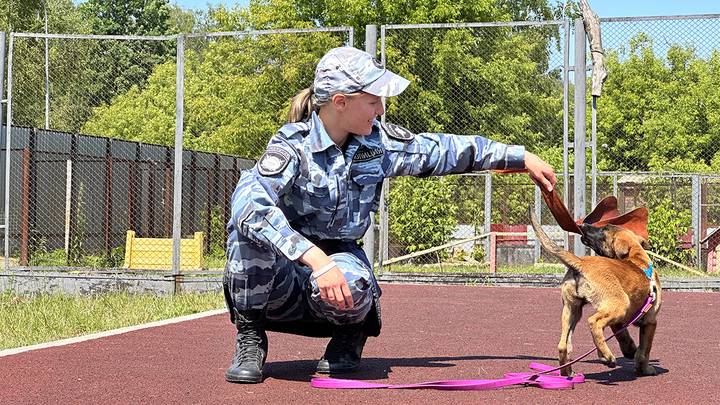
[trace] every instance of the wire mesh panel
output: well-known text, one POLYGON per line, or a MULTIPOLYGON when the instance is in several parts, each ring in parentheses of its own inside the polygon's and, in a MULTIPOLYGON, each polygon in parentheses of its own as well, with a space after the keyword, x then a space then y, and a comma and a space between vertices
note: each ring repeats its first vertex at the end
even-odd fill
POLYGON ((249 160, 236 162, 213 158, 211 154, 185 151, 183 162, 186 174, 183 178, 182 234, 196 233, 195 224, 203 224, 201 230, 210 231, 207 250, 209 268, 223 268, 225 260, 225 225, 230 215, 227 208, 231 194, 239 177, 239 170, 250 168, 253 161, 262 155, 269 140, 286 121, 291 99, 299 91, 312 85, 315 67, 323 54, 332 48, 351 43, 352 28, 336 28, 220 33, 190 36, 185 42, 185 144, 192 150, 230 154, 249 160))
POLYGON ((172 212, 172 183, 164 178, 165 170, 174 166, 164 147, 145 144, 172 145, 175 131, 175 37, 138 37, 12 34, 11 91, 8 98, 11 105, 13 130, 11 159, 10 232, 10 253, 14 262, 22 266, 60 266, 106 268, 167 268, 167 251, 159 240, 156 251, 151 240, 142 254, 150 258, 146 266, 130 259, 132 252, 126 250, 128 230, 146 238, 167 238, 168 214, 172 212))
MULTIPOLYGON (((402 95, 387 100, 386 121, 406 127, 415 133, 435 132, 465 135, 478 134, 504 143, 522 145, 562 167, 563 133, 564 22, 544 23, 507 23, 389 26, 382 26, 382 56, 387 67, 409 79, 411 84, 402 95)), ((441 179, 397 179, 390 183, 388 258, 418 251, 454 240, 473 237, 479 232, 527 230, 527 208, 534 204, 534 186, 526 175, 493 175, 492 180, 490 224, 485 220, 485 177, 452 177, 441 179), (406 212, 422 208, 406 208, 406 203, 416 195, 425 198, 426 204, 434 207, 433 212, 406 212)), ((435 263, 449 257, 453 251, 449 249, 441 253, 412 259, 416 263, 435 263)), ((464 252, 454 249, 458 256, 482 258, 481 244, 473 243, 464 252)))
POLYGON ((602 96, 598 103, 598 170, 609 170, 699 172, 719 169, 720 126, 715 112, 720 106, 720 16, 602 19, 603 44, 609 73, 602 96))
POLYGON ((717 220, 701 212, 701 208, 710 203, 697 179, 695 187, 688 186, 690 177, 685 177, 685 186, 678 183, 683 173, 716 173, 720 168, 720 125, 716 112, 720 107, 720 15, 602 19, 601 24, 605 54, 609 75, 598 103, 597 134, 597 157, 599 170, 674 173, 672 200, 657 200, 669 192, 656 176, 637 176, 637 205, 647 205, 650 210, 650 222, 661 220, 672 227, 680 250, 672 246, 672 235, 659 236, 651 232, 651 238, 665 240, 655 244, 667 254, 683 262, 701 264, 696 258, 700 252, 700 240, 706 236, 707 230, 718 226, 717 220), (684 205, 678 206, 669 203, 679 199, 684 205))

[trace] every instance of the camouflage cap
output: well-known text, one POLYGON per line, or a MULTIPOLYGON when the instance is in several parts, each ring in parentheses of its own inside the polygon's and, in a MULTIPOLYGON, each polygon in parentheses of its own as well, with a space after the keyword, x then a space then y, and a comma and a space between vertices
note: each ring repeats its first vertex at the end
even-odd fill
POLYGON ((383 97, 397 96, 408 86, 409 81, 385 68, 380 62, 369 54, 353 47, 338 47, 327 52, 319 62, 316 69, 313 90, 316 97, 319 102, 329 101, 333 95, 338 93, 349 94, 361 91, 383 97))

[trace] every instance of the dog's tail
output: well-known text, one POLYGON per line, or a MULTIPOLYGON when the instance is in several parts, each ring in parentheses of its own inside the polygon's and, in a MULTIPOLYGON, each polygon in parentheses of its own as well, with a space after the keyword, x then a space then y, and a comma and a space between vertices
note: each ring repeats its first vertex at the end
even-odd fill
POLYGON ((582 268, 580 258, 559 246, 545 233, 535 217, 531 207, 529 211, 529 215, 532 226, 539 241, 544 249, 553 256, 559 259, 564 264, 580 272, 582 268))

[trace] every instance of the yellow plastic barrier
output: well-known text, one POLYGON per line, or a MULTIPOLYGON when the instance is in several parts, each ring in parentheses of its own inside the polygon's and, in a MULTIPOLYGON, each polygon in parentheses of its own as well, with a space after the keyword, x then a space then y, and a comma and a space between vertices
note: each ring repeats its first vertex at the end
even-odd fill
MULTIPOLYGON (((130 269, 148 270, 152 269, 167 270, 172 269, 172 254, 173 242, 171 238, 141 238, 135 237, 135 231, 128 230, 126 240, 125 260, 124 267, 130 269)), ((198 270, 204 267, 203 247, 204 241, 204 232, 195 232, 193 239, 181 239, 180 248, 181 270, 198 270)))

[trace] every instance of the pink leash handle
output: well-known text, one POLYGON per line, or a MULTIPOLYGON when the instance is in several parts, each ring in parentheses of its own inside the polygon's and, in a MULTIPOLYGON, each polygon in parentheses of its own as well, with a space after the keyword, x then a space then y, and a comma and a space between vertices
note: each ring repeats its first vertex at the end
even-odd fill
MULTIPOLYGON (((534 362, 529 365, 530 369, 536 371, 535 373, 526 372, 520 373, 506 373, 502 379, 478 380, 445 380, 399 385, 374 383, 363 381, 318 377, 311 379, 311 386, 316 388, 331 389, 425 389, 448 390, 490 390, 515 385, 528 385, 535 386, 545 389, 563 389, 574 388, 575 384, 584 382, 585 378, 581 373, 571 377, 560 376, 559 370, 580 361, 597 349, 593 348, 586 353, 570 362, 556 367, 534 362)), ((605 339, 607 341, 626 329, 638 320, 650 309, 654 301, 653 297, 649 296, 644 305, 634 318, 620 329, 605 339)))

